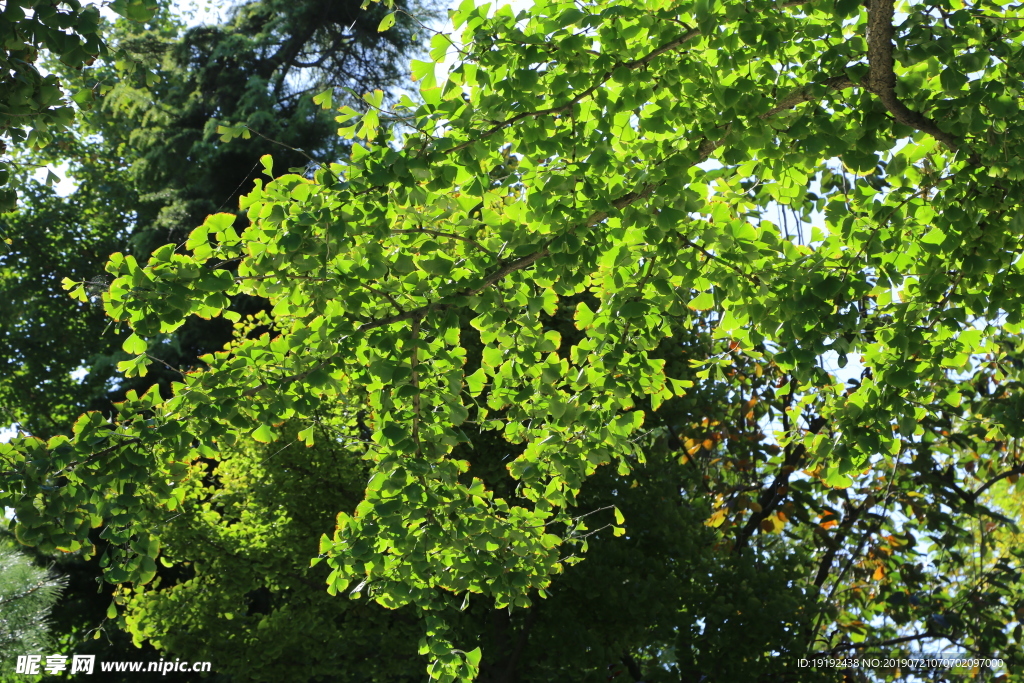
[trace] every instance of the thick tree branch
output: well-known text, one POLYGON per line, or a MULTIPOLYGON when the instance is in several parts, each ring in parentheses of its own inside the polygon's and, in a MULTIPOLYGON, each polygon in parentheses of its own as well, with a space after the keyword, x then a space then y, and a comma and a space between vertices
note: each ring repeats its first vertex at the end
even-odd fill
POLYGON ((518 667, 529 638, 530 633, 537 616, 538 607, 535 605, 529 610, 528 610, 518 637, 506 661, 505 670, 511 680, 518 680, 518 667))
MULTIPOLYGON (((835 536, 834 542, 823 557, 814 581, 814 585, 820 588, 828 577, 838 550, 862 512, 869 507, 867 498, 861 505, 848 511, 835 536)), ((871 500, 872 506, 875 501, 871 500)))
MULTIPOLYGON (((792 473, 803 458, 806 452, 804 445, 800 443, 788 453, 783 463, 771 484, 763 490, 758 500, 761 510, 753 513, 745 525, 739 530, 733 550, 738 553, 745 547, 762 522, 771 514, 785 498, 785 488, 792 473)), ((825 419, 819 416, 814 418, 809 426, 809 432, 816 434, 828 423, 825 419)))
POLYGON ((910 110, 896 95, 897 78, 894 70, 893 37, 894 0, 870 0, 867 33, 869 73, 865 77, 862 84, 870 91, 875 94, 897 122, 921 131, 930 135, 955 151, 963 147, 962 143, 956 136, 941 130, 933 120, 918 112, 910 110))
POLYGON ((622 655, 621 660, 626 667, 633 681, 637 683, 643 683, 643 676, 639 665, 633 656, 627 651, 622 655))
POLYGON ((1000 481, 1010 476, 1024 474, 1024 465, 1017 465, 1009 469, 996 475, 970 494, 971 502, 975 502, 979 496, 991 487, 1000 481))

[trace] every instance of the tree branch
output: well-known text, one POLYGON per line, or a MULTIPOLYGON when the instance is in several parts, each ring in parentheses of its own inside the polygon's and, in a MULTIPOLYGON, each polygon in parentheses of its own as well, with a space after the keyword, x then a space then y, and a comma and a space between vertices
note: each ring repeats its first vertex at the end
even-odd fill
POLYGON ((497 254, 487 249, 473 239, 456 234, 423 228, 417 228, 415 229, 395 229, 391 230, 391 234, 427 234, 439 237, 455 239, 463 241, 470 244, 476 248, 493 257, 497 254))
POLYGON ((828 651, 811 655, 812 657, 825 656, 841 651, 849 650, 872 649, 930 638, 937 638, 946 637, 941 634, 928 631, 923 633, 907 636, 899 637, 883 641, 855 643, 850 643, 839 645, 828 651))
POLYGON ((748 280, 755 285, 759 285, 760 281, 758 277, 749 273, 744 272, 740 267, 715 255, 699 245, 692 242, 686 238, 682 238, 683 244, 700 252, 709 259, 725 265, 742 277, 748 280))
MULTIPOLYGON (((870 499, 865 499, 861 506, 849 510, 845 518, 841 524, 833 540, 833 544, 826 553, 821 562, 813 584, 820 588, 828 577, 831 568, 841 543, 845 540, 854 524, 860 516, 863 511, 869 507, 868 503, 870 499)), ((875 501, 871 500, 872 506, 875 501)))
POLYGON ((759 117, 763 119, 767 119, 783 111, 790 110, 801 104, 815 99, 813 92, 815 85, 823 86, 827 89, 839 91, 856 86, 847 76, 837 76, 818 83, 804 85, 789 93, 777 102, 773 108, 759 117))
MULTIPOLYGON (((800 444, 794 448, 786 457, 776 476, 771 484, 761 492, 758 503, 761 507, 760 512, 754 512, 744 526, 738 533, 733 549, 736 553, 742 551, 760 525, 778 506, 785 497, 785 493, 780 493, 781 489, 786 486, 791 475, 806 452, 804 445, 800 444)), ((816 435, 828 422, 822 417, 817 415, 810 423, 808 430, 816 435)))
POLYGON ((634 682, 639 683, 643 683, 643 677, 641 668, 632 655, 627 651, 622 655, 621 660, 626 667, 634 682))
POLYGON ((630 70, 636 70, 645 66, 657 57, 670 51, 702 35, 698 29, 691 29, 681 36, 657 48, 643 57, 627 62, 616 63, 613 67, 600 76, 598 80, 591 86, 563 104, 545 109, 523 112, 510 117, 479 133, 473 138, 448 150, 448 152, 455 152, 467 147, 475 142, 489 137, 523 119, 561 113, 568 110, 576 104, 595 92, 605 83, 612 78, 613 72, 620 67, 624 67, 630 70))
POLYGON ((974 491, 968 494, 972 503, 976 501, 979 496, 995 484, 1005 478, 1010 476, 1024 474, 1024 465, 1017 465, 1012 468, 996 475, 974 491))
POLYGON ((366 283, 360 283, 365 288, 378 295, 385 297, 399 313, 403 313, 405 311, 390 294, 382 290, 377 289, 366 283))
MULTIPOLYGON (((313 372, 326 366, 333 356, 323 360, 316 364, 308 370, 278 379, 276 383, 285 383, 303 379, 313 372)), ((270 382, 264 382, 259 385, 250 388, 241 393, 243 397, 252 397, 264 389, 270 386, 270 382)))
POLYGON ((894 0, 870 0, 867 33, 869 71, 861 84, 875 94, 897 122, 906 125, 930 135, 955 151, 964 145, 957 137, 941 130, 933 120, 918 112, 910 110, 896 95, 897 78, 894 71, 893 36, 894 0))
POLYGON ((140 438, 135 437, 101 450, 88 456, 85 460, 71 462, 62 471, 68 470, 83 464, 88 464, 105 455, 123 447, 136 444, 141 442, 140 438))

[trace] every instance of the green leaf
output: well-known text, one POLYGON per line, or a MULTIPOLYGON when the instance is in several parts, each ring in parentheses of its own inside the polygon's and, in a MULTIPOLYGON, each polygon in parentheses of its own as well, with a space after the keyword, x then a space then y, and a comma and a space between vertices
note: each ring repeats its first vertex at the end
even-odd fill
POLYGON ((277 436, 270 426, 266 424, 262 425, 252 432, 251 436, 257 441, 264 443, 270 443, 276 440, 277 436))
POLYGON ((479 368, 473 373, 465 377, 467 388, 471 396, 476 396, 480 394, 486 384, 487 376, 483 369, 484 368, 479 368))
POLYGON ((503 361, 503 353, 501 349, 493 347, 488 347, 483 350, 483 360, 485 365, 495 368, 501 365, 503 361))
POLYGON ((88 108, 93 102, 94 96, 92 88, 85 88, 77 91, 70 97, 80 108, 88 108))
POLYGON ((963 86, 967 84, 968 80, 967 76, 956 69, 952 67, 947 67, 940 75, 940 82, 944 90, 948 92, 959 92, 963 86))
POLYGON ((997 117, 1008 118, 1019 112, 1019 106, 1015 98, 1005 95, 1001 95, 996 97, 992 98, 987 101, 987 105, 992 113, 997 117))
POLYGON ((195 281, 195 287, 199 290, 207 292, 221 292, 230 289, 234 284, 234 278, 229 271, 219 270, 220 271, 206 272, 199 279, 195 281))
POLYGON ((696 20, 699 28, 706 35, 714 33, 714 19, 713 6, 714 0, 696 0, 694 7, 695 7, 696 20))
POLYGON ((313 97, 314 104, 321 106, 324 110, 332 108, 333 88, 328 88, 313 97))
POLYGON ((826 485, 833 488, 848 488, 852 483, 852 479, 845 474, 841 474, 838 469, 834 469, 830 468, 827 476, 825 480, 826 485))
POLYGON ((575 24, 586 15, 580 10, 574 7, 570 7, 560 14, 557 20, 557 24, 559 28, 563 28, 575 24))
POLYGON ((835 14, 841 18, 850 16, 858 12, 862 4, 861 0, 836 0, 834 7, 835 14))
POLYGON ((132 21, 139 22, 146 22, 151 20, 154 16, 158 8, 158 4, 149 0, 114 0, 110 5, 110 9, 116 13, 132 21))
POLYGON ((122 347, 125 352, 134 355, 140 355, 145 353, 148 348, 148 343, 136 334, 133 333, 123 342, 122 347))
POLYGON ((561 545, 562 541, 561 537, 551 534, 544 534, 541 538, 541 545, 545 548, 552 549, 561 545))
POLYGON ((574 320, 577 328, 582 331, 590 327, 594 318, 594 312, 589 308, 585 302, 579 302, 577 305, 574 316, 574 320))
POLYGON ((899 388, 905 388, 909 387, 917 381, 918 377, 910 367, 903 367, 898 369, 887 371, 885 375, 885 382, 899 388))
POLYGON ((619 315, 625 318, 636 318, 645 315, 648 311, 650 307, 646 301, 628 301, 618 311, 619 315))
POLYGON ((139 573, 137 581, 138 584, 147 584, 156 576, 157 568, 155 561, 152 557, 144 556, 141 559, 139 573))
POLYGON ((410 64, 411 72, 411 77, 413 81, 421 81, 429 76, 432 77, 434 73, 435 66, 433 62, 426 62, 413 59, 410 64))
POLYGON ((372 107, 375 109, 380 109, 383 105, 383 99, 384 95, 383 91, 379 89, 376 89, 371 92, 363 95, 363 100, 367 102, 372 107))
POLYGON ((710 292, 703 292, 686 304, 688 307, 694 310, 707 310, 712 309, 715 305, 714 295, 710 292))
POLYGON ((940 245, 945 241, 946 235, 945 231, 937 227, 933 227, 921 240, 922 242, 927 244, 940 245))
POLYGON ((378 32, 382 32, 386 31, 390 29, 395 25, 396 19, 396 12, 391 12, 383 17, 378 26, 377 29, 378 32))

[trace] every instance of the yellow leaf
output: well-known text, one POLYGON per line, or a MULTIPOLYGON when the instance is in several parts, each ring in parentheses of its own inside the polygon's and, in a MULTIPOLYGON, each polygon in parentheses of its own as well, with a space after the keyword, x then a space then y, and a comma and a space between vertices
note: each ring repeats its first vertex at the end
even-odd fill
POLYGON ((712 516, 704 522, 705 526, 716 528, 722 525, 725 520, 727 514, 725 509, 721 509, 712 514, 712 516))

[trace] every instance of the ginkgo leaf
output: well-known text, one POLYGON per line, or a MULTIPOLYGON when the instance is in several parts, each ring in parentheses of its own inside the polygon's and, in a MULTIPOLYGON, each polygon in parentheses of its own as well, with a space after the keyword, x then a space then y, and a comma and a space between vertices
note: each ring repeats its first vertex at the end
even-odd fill
POLYGON ((127 353, 134 355, 140 355, 145 353, 148 348, 148 343, 136 334, 133 333, 126 339, 122 345, 123 350, 127 353))
POLYGON ((388 30, 394 26, 396 21, 396 12, 392 12, 385 15, 380 22, 377 28, 377 32, 383 32, 388 30))
POLYGON ((270 426, 266 425, 262 425, 252 432, 252 437, 256 440, 263 443, 269 443, 275 440, 277 436, 270 426))

